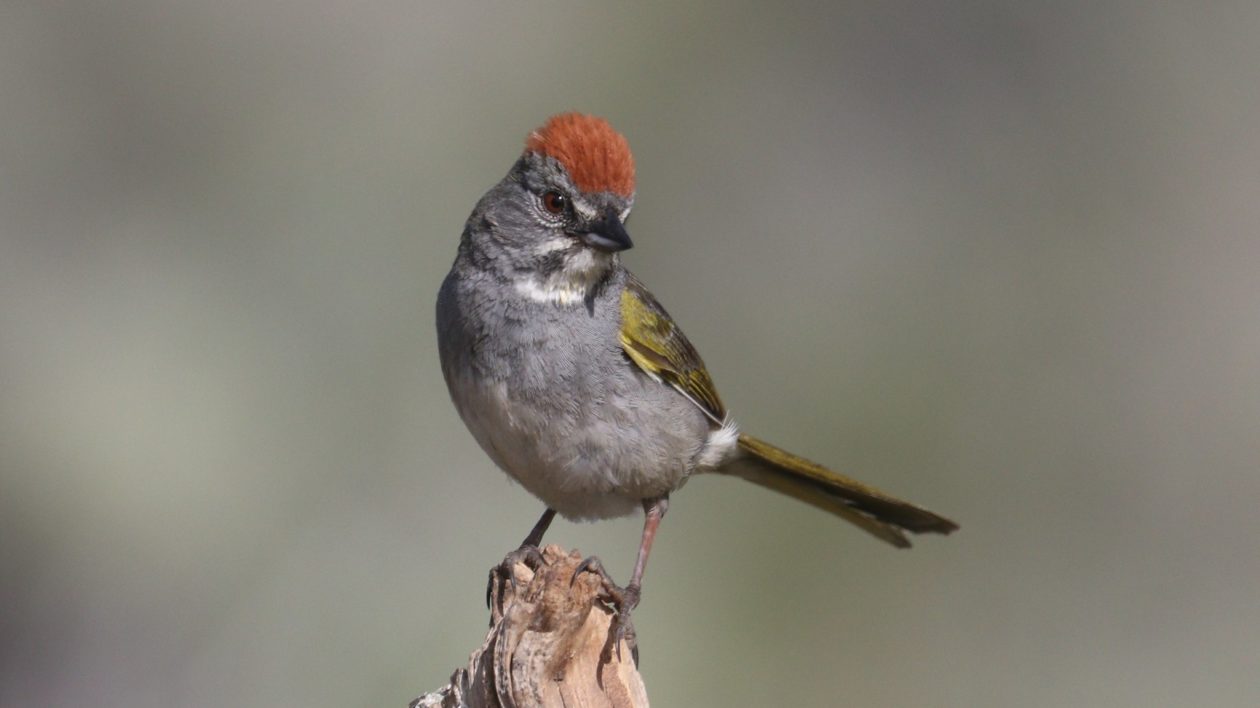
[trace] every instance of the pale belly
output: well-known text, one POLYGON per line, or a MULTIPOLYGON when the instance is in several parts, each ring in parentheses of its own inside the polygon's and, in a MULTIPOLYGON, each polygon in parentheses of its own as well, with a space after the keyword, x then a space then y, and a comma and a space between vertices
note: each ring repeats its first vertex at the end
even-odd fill
POLYGON ((471 433, 496 464, 552 509, 569 519, 598 519, 628 515, 640 508, 642 500, 665 495, 681 486, 698 465, 711 459, 711 427, 696 407, 666 387, 643 377, 644 387, 627 390, 625 380, 590 397, 599 401, 567 401, 550 405, 533 405, 502 381, 464 379, 452 385, 452 398, 471 433))

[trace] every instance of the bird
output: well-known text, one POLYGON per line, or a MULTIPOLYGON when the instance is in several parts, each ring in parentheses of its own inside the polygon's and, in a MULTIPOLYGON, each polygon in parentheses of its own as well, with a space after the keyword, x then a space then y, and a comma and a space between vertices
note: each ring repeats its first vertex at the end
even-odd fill
POLYGON ((738 477, 832 513, 897 548, 910 547, 907 532, 948 534, 959 527, 953 521, 743 432, 722 401, 699 353, 650 290, 622 262, 620 254, 634 246, 625 225, 636 197, 635 164, 627 140, 604 119, 575 111, 554 115, 527 136, 524 149, 504 178, 483 194, 465 223, 454 262, 436 297, 436 325, 442 371, 456 410, 481 448, 507 474, 543 503, 546 509, 519 548, 505 559, 503 573, 513 559, 542 560, 537 549, 556 514, 579 522, 627 516, 643 508, 644 524, 633 570, 626 586, 617 586, 596 556, 586 558, 573 576, 588 570, 600 574, 604 595, 615 610, 616 647, 629 633, 631 613, 639 603, 646 562, 672 495, 693 475, 710 473, 738 477))

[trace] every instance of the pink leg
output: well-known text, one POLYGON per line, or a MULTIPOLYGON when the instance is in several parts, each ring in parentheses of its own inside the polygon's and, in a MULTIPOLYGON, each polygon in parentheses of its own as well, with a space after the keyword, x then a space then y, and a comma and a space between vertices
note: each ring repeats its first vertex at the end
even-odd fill
POLYGON ((641 595, 642 578, 658 528, 668 508, 668 496, 644 500, 645 521, 636 561, 629 584, 624 588, 617 587, 596 556, 588 557, 575 570, 574 579, 583 572, 589 571, 598 574, 603 582, 603 591, 617 611, 611 641, 619 653, 622 639, 629 639, 637 665, 637 651, 631 619, 631 612, 638 605, 641 595))

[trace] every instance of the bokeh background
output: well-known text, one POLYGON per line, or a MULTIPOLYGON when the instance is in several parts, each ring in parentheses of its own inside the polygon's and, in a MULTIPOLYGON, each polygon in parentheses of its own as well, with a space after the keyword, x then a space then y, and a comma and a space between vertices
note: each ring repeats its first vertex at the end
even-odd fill
MULTIPOLYGON (((483 637, 485 570, 524 535, 542 508, 481 454, 449 403, 436 358, 432 305, 468 211, 512 163, 527 132, 552 113, 575 108, 608 116, 636 149, 640 183, 628 262, 687 328, 744 428, 955 517, 963 530, 897 553, 823 514, 731 479, 697 478, 672 499, 637 615, 647 687, 657 705, 1049 706, 1260 705, 1260 129, 1260 7, 1252 3, 766 3, 66 2, 33 0, 0 7, 0 705, 9 706, 396 706, 442 684, 483 637)), ((548 540, 602 555, 620 578, 630 571, 640 519, 557 525, 548 540)))

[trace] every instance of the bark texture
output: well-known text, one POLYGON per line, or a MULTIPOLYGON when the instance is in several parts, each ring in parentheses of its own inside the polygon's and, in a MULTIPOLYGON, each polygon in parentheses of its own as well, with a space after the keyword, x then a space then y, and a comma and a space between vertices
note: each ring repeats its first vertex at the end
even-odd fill
POLYGON ((552 545, 542 550, 543 564, 536 571, 520 561, 511 568, 515 583, 501 583, 491 595, 491 629, 482 644, 471 654, 467 667, 455 670, 448 685, 414 700, 411 708, 574 708, 580 706, 607 708, 643 708, 648 706, 647 693, 625 640, 619 651, 611 646, 612 610, 599 601, 602 583, 593 573, 584 573, 571 583, 573 573, 583 557, 552 545))

